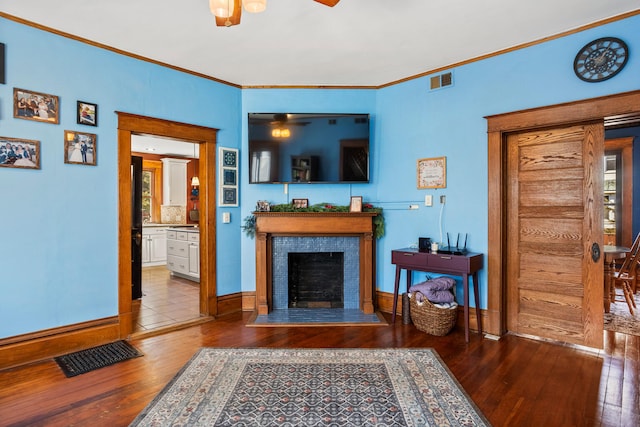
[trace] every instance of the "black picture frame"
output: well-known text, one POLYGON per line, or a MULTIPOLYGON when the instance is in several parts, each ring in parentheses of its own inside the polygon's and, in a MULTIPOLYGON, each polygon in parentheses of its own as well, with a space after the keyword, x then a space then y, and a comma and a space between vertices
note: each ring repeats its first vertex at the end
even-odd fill
POLYGON ((96 104, 77 100, 77 123, 84 125, 98 127, 98 105, 96 104))
POLYGON ((4 84, 6 83, 5 60, 5 45, 4 43, 0 43, 0 84, 4 84))

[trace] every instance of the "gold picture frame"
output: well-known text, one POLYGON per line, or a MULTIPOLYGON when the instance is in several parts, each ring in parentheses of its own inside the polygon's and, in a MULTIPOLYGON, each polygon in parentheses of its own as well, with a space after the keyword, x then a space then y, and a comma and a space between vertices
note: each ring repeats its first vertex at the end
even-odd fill
POLYGON ((13 117, 21 119, 37 121, 46 123, 59 124, 59 98, 58 96, 17 88, 13 88, 13 117))
POLYGON ((81 132, 69 130, 64 130, 64 163, 71 164, 78 164, 92 166, 97 166, 97 135, 95 134, 81 132))
POLYGON ((423 189, 446 188, 446 157, 441 157, 417 159, 417 189, 423 189))

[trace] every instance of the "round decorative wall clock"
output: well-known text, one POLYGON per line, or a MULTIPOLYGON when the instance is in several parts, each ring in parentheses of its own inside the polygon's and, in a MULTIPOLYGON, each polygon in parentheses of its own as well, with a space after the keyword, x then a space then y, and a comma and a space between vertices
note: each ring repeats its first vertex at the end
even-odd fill
POLYGON ((574 61, 574 70, 578 78, 586 82, 600 82, 611 78, 620 72, 626 64, 628 59, 628 48, 625 42, 618 38, 612 37, 603 37, 595 40, 585 45, 577 54, 574 61))

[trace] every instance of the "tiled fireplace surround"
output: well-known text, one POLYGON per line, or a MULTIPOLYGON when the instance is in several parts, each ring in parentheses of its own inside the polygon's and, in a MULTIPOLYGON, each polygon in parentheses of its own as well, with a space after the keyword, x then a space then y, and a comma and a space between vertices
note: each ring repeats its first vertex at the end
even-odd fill
POLYGON ((336 237, 325 236, 318 237, 277 236, 272 238, 272 257, 273 309, 287 309, 289 305, 289 290, 288 263, 289 253, 336 252, 344 254, 343 281, 343 295, 344 309, 359 309, 359 239, 355 237, 340 236, 336 237))
POLYGON ((373 291, 374 265, 373 260, 373 217, 376 213, 298 212, 281 213, 271 212, 255 212, 256 220, 256 310, 258 315, 265 315, 275 308, 288 308, 288 278, 287 265, 289 252, 344 252, 344 308, 359 308, 365 314, 374 314, 373 291), (274 264, 273 259, 280 260, 274 264))

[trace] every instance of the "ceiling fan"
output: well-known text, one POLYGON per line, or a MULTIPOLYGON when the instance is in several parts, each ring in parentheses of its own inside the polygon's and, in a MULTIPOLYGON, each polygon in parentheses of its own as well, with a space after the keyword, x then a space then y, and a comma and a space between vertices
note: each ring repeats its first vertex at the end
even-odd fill
MULTIPOLYGON (((248 12, 256 13, 264 11, 266 7, 266 0, 209 0, 210 9, 215 18, 217 26, 223 26, 228 27, 240 24, 242 8, 242 5, 248 12)), ((313 0, 324 5, 331 7, 335 6, 340 0, 313 0)))

